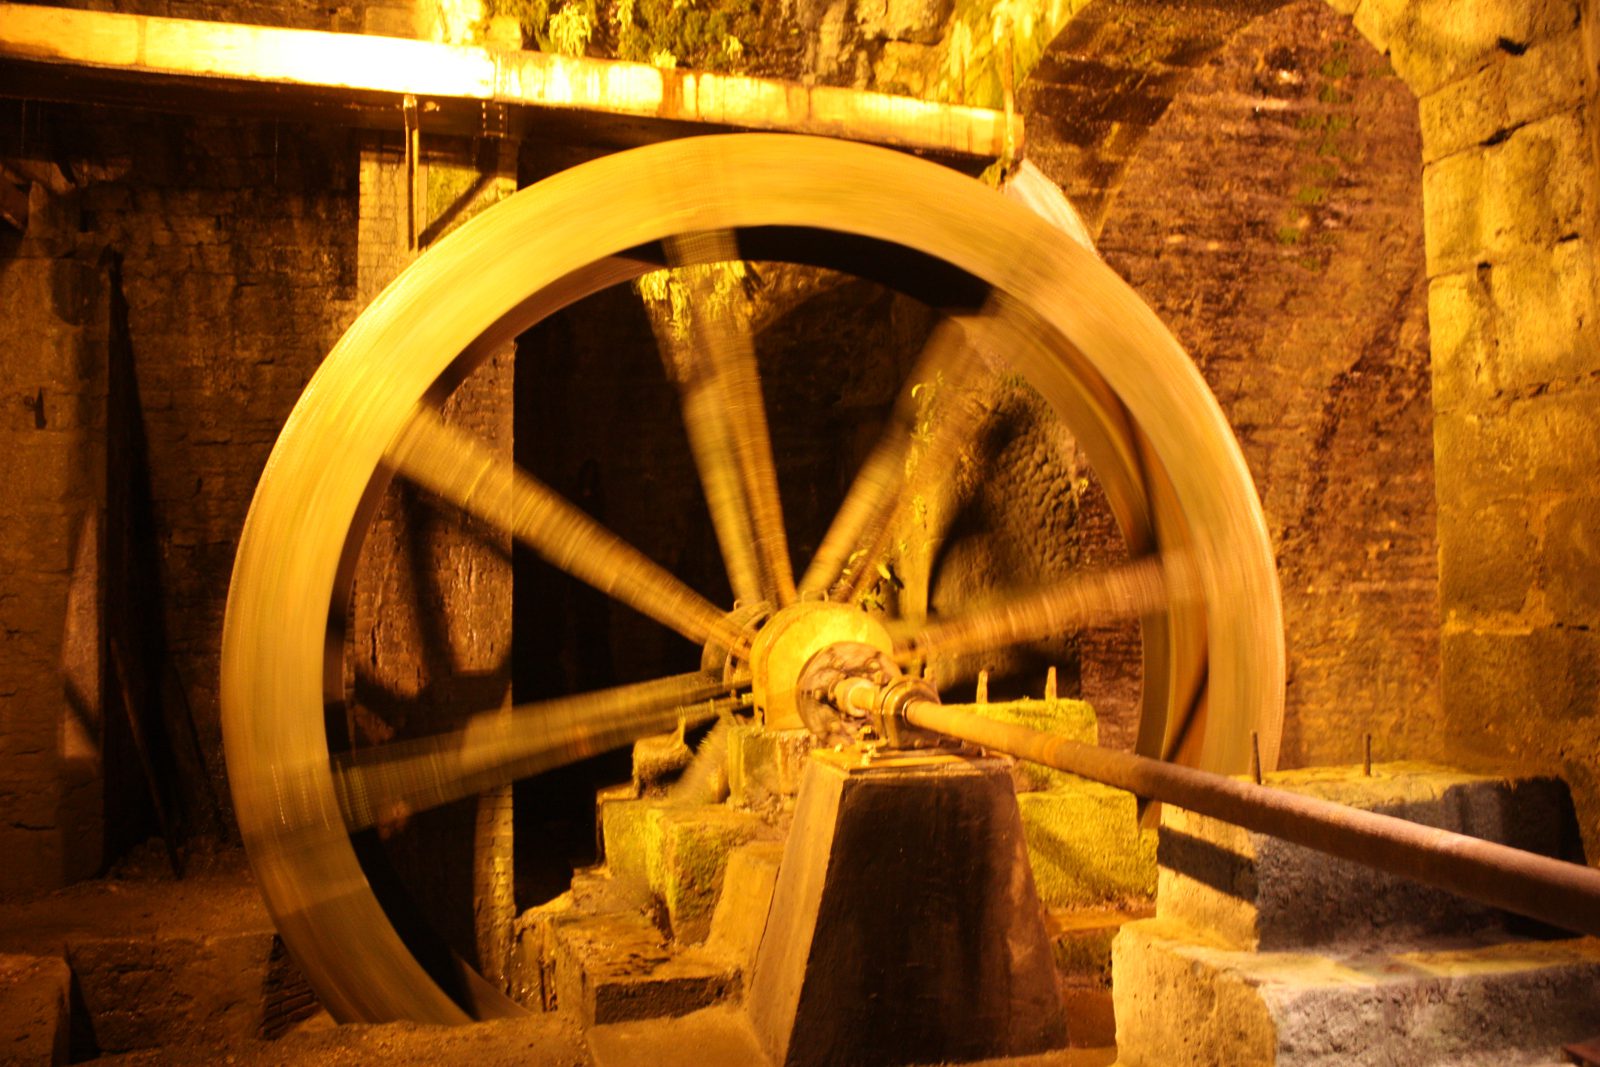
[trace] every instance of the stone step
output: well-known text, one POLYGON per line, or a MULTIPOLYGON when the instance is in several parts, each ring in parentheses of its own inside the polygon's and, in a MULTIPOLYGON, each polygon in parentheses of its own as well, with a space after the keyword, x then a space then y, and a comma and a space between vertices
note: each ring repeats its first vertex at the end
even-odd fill
MULTIPOLYGON (((1483 905, 1354 863, 1167 805, 1162 810, 1159 843, 1158 915, 1188 924, 1231 948, 1290 949, 1345 942, 1371 942, 1473 932, 1506 923, 1506 916, 1483 905)), ((1423 763, 1376 764, 1369 776, 1359 767, 1314 768, 1269 774, 1267 784, 1548 855, 1581 860, 1576 821, 1566 786, 1555 778, 1513 778, 1477 775, 1423 763)), ((1528 922, 1516 920, 1511 928, 1530 933, 1528 922)))
POLYGON ((554 1007, 576 1019, 584 1027, 687 1014, 738 997, 742 985, 738 966, 701 948, 675 946, 645 917, 635 913, 591 915, 570 913, 549 917, 546 942, 553 982, 554 1007))
POLYGON ((1069 1044, 1075 1047, 1098 1048, 1113 1045, 1115 1028, 1111 981, 1113 940, 1123 924, 1152 915, 1154 908, 1051 908, 1046 911, 1045 926, 1060 980, 1063 1003, 1067 1020, 1069 1044))
POLYGON ((1222 946, 1182 923, 1160 918, 1126 924, 1114 942, 1115 1000, 1119 1062, 1127 1067, 1376 1067, 1400 1063, 1413 1067, 1507 1067, 1561 1062, 1561 1045, 1600 1033, 1600 939, 1537 940, 1439 939, 1410 948, 1366 949, 1345 954, 1279 951, 1255 952, 1222 946))
POLYGON ((677 806, 657 798, 606 798, 600 805, 601 832, 607 870, 620 883, 636 885, 661 902, 674 938, 687 943, 703 942, 709 933, 730 852, 748 841, 775 836, 777 832, 755 814, 720 804, 677 806))
POLYGON ((73 1057, 157 1048, 182 1041, 222 1043, 274 1036, 317 1009, 315 997, 283 949, 241 856, 239 864, 180 881, 108 880, 82 883, 36 898, 12 900, 0 907, 0 951, 63 960, 76 988, 70 1025, 73 1057))
POLYGON ((49 1065, 69 1063, 70 1007, 71 973, 62 957, 19 954, 0 954, 0 1063, 49 1065))

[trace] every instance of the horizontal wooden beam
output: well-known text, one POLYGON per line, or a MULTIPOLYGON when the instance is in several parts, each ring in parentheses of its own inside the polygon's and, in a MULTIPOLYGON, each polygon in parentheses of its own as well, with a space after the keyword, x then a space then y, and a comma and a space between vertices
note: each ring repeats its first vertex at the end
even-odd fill
MULTIPOLYGON (((0 95, 55 100, 81 100, 193 110, 241 110, 381 126, 397 125, 404 96, 425 101, 437 129, 517 136, 543 127, 598 143, 629 144, 715 129, 767 130, 824 135, 883 144, 973 166, 999 157, 1004 150, 1007 116, 1002 112, 849 89, 526 51, 452 45, 398 38, 266 27, 0 3, 0 95)), ((1021 118, 1011 117, 1014 144, 1021 143, 1021 118)))

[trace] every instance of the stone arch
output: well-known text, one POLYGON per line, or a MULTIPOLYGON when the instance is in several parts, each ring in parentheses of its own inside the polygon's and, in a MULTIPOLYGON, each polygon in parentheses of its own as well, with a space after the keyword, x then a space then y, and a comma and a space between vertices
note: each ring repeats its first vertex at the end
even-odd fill
MULTIPOLYGON (((1464 764, 1519 764, 1562 773, 1572 785, 1590 854, 1600 847, 1600 621, 1600 498, 1592 473, 1600 466, 1600 306, 1595 244, 1600 217, 1600 128, 1596 113, 1600 27, 1593 4, 1570 0, 1506 3, 1489 0, 1328 0, 1390 63, 1418 98, 1438 511, 1443 721, 1432 754, 1464 764)), ((1030 117, 1028 155, 1064 186, 1096 229, 1133 151, 1194 69, 1232 30, 1280 5, 1270 0, 1225 0, 1174 10, 1156 0, 1093 0, 1072 15, 1018 95, 1022 112, 1030 117), (1089 101, 1079 116, 1045 118, 1052 97, 1089 101)))

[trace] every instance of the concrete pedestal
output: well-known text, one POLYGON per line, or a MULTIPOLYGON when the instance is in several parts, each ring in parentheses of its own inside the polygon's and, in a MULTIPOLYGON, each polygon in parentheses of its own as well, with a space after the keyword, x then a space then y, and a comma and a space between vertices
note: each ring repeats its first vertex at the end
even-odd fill
POLYGON ((775 1063, 790 1065, 849 1063, 901 1064, 947 1062, 1032 1053, 1065 1045, 1066 1033, 1058 983, 1035 889, 1008 764, 998 759, 895 755, 864 762, 859 750, 816 752, 807 766, 748 995, 747 1009, 758 1038, 775 1063))

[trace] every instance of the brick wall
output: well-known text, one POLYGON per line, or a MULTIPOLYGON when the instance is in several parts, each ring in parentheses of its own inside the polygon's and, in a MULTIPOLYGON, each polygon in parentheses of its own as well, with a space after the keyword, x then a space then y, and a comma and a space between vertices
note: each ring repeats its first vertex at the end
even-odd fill
POLYGON ((1283 762, 1290 765, 1358 760, 1366 732, 1376 734, 1379 754, 1408 757, 1437 724, 1438 643, 1432 459, 1418 126, 1414 97, 1378 54, 1320 0, 1304 0, 1250 23, 1195 73, 1140 147, 1108 209, 1099 247, 1108 260, 1143 294, 1194 356, 1239 437, 1265 509, 1282 582, 1289 672, 1283 762))
MULTIPOLYGON (((101 864, 102 663, 99 618, 103 557, 104 444, 109 306, 107 265, 93 238, 79 234, 72 197, 55 198, 40 184, 32 194, 29 237, 0 233, 0 448, 5 489, 0 494, 0 856, 0 890, 48 888, 94 874, 101 864)), ((29 173, 53 172, 45 161, 34 157, 29 173)))
MULTIPOLYGON (((131 627, 141 646, 171 668, 133 663, 129 671, 153 693, 147 712, 154 742, 181 743, 190 728, 198 737, 204 778, 175 798, 194 810, 228 793, 221 759, 217 696, 221 625, 235 546, 256 482, 283 421, 317 364, 355 312, 356 162, 352 135, 343 130, 35 104, 6 111, 5 144, 31 144, 42 158, 60 160, 84 237, 103 249, 113 272, 120 344, 126 349, 128 405, 149 464, 128 471, 148 498, 147 531, 115 530, 118 536, 148 537, 146 592, 131 627)), ((141 774, 124 775, 111 805, 138 808, 146 802, 141 774)), ((25 331, 14 351, 39 359, 40 331, 25 331)), ((15 382, 8 366, 6 389, 29 387, 15 382)), ((199 817, 191 826, 216 826, 199 817)))

